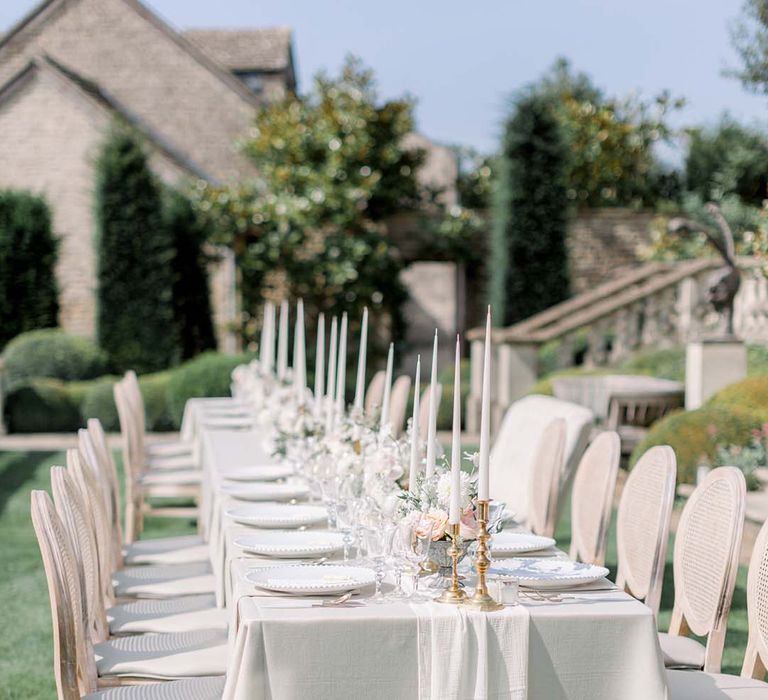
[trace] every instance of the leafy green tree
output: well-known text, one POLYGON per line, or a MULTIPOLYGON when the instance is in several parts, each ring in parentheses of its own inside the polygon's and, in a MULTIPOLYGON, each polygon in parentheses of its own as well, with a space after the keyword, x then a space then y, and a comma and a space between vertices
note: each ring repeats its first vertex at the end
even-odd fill
POLYGON ((493 222, 489 265, 490 273, 490 297, 496 311, 496 321, 501 324, 512 324, 565 299, 569 291, 567 264, 566 233, 568 202, 566 180, 568 151, 550 99, 530 91, 517 99, 512 115, 505 126, 501 153, 498 159, 493 206, 493 222))
POLYGON ((58 313, 57 287, 55 276, 58 242, 52 231, 50 210, 43 197, 20 191, 6 190, 0 192, 0 347, 19 334, 30 330, 56 326, 58 313))
POLYGON ((566 175, 569 199, 582 206, 610 206, 646 204, 677 194, 669 175, 659 163, 653 152, 654 144, 673 135, 667 124, 668 112, 683 107, 684 101, 664 92, 648 102, 631 96, 623 99, 606 97, 585 73, 574 73, 566 59, 559 59, 535 87, 536 91, 550 100, 568 146, 570 155, 566 175))
POLYGON ((114 369, 121 371, 132 367, 138 372, 148 372, 166 368, 178 359, 173 302, 173 274, 174 242, 163 220, 161 188, 150 171, 142 144, 137 135, 126 127, 115 125, 99 153, 96 167, 95 208, 98 233, 98 338, 114 369))
POLYGON ((687 189, 698 194, 705 199, 719 199, 725 195, 737 194, 745 203, 760 206, 768 194, 768 140, 761 132, 740 125, 731 118, 724 117, 715 129, 692 129, 685 167, 687 189))
POLYGON ((241 272, 243 309, 255 313, 262 298, 274 289, 304 298, 309 318, 320 310, 338 312, 346 308, 356 319, 363 304, 397 327, 401 323, 399 308, 405 293, 398 279, 400 262, 384 233, 382 222, 395 211, 417 207, 421 197, 415 174, 423 159, 423 152, 402 147, 403 137, 413 129, 412 104, 410 100, 379 101, 372 74, 355 59, 348 59, 337 78, 318 74, 308 95, 301 97, 292 95, 259 111, 243 149, 258 169, 259 180, 234 187, 216 187, 200 182, 194 192, 199 208, 216 223, 216 241, 234 248, 241 272))
POLYGON ((743 6, 742 15, 731 29, 731 36, 733 45, 741 61, 741 68, 727 71, 728 74, 739 79, 744 87, 753 92, 760 94, 768 95, 768 0, 746 0, 743 6))
POLYGON ((190 200, 183 193, 172 189, 165 198, 164 215, 164 225, 170 235, 175 252, 172 262, 173 274, 173 305, 177 336, 182 359, 189 359, 207 350, 215 349, 216 343, 213 326, 207 270, 209 259, 203 251, 203 247, 210 235, 209 227, 194 209, 190 200))

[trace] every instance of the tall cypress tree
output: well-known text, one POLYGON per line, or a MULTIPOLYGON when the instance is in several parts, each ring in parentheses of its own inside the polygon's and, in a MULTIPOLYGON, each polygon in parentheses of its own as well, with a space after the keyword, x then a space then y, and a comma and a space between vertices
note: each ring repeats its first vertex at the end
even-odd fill
POLYGON ((177 358, 177 344, 173 306, 173 241, 163 220, 161 189, 150 170, 142 144, 137 134, 117 124, 110 133, 98 157, 95 194, 98 237, 98 334, 100 344, 107 353, 113 369, 119 371, 132 368, 139 372, 155 371, 170 366, 177 358))
POLYGON ((188 359, 207 350, 215 349, 216 345, 212 321, 208 278, 206 268, 207 260, 202 248, 209 235, 208 228, 195 211, 189 199, 180 192, 173 190, 167 194, 164 212, 165 224, 173 241, 175 252, 173 260, 173 307, 178 340, 182 359, 188 359))
POLYGON ((548 98, 528 92, 516 101, 513 114, 505 126, 493 203, 489 294, 497 320, 505 324, 512 324, 563 300, 570 294, 566 244, 568 203, 566 184, 567 149, 548 98))
POLYGON ((0 192, 0 347, 20 333, 30 330, 56 326, 58 313, 57 287, 55 273, 58 243, 52 231, 50 210, 43 198, 27 192, 7 190, 0 192))

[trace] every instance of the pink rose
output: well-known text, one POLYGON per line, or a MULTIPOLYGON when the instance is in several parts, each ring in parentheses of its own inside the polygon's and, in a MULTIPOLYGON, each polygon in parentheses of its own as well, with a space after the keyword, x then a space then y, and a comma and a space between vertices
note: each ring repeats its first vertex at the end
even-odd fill
POLYGON ((428 534, 431 528, 431 540, 437 541, 445 537, 448 521, 448 516, 446 512, 438 509, 433 509, 424 515, 417 532, 422 537, 428 534))
POLYGON ((469 540, 476 539, 479 531, 479 526, 472 506, 470 505, 462 512, 460 526, 460 535, 462 539, 469 540))

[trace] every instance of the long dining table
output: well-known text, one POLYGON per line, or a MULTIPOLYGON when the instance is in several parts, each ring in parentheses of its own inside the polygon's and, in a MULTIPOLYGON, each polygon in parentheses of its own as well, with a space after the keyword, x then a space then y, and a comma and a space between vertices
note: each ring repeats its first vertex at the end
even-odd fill
POLYGON ((253 530, 230 520, 226 510, 237 502, 226 491, 224 474, 235 467, 277 464, 245 407, 234 399, 191 401, 184 418, 185 434, 197 443, 203 474, 199 529, 209 541, 219 604, 227 608, 230 621, 230 645, 225 700, 382 698, 446 700, 452 698, 526 698, 538 700, 654 700, 667 697, 664 668, 652 610, 609 583, 565 591, 557 595, 520 594, 519 602, 488 614, 459 606, 440 604, 428 599, 373 602, 365 591, 341 605, 322 606, 320 598, 281 595, 255 587, 246 577, 253 568, 278 565, 281 561, 249 556, 232 546, 234 536, 253 530))

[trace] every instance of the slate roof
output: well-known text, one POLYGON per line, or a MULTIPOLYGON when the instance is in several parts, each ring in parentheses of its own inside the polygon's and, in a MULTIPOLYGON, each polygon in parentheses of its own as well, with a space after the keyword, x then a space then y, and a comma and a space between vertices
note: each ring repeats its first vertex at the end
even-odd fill
POLYGON ((255 70, 275 72, 284 70, 290 67, 292 61, 291 52, 291 29, 286 27, 258 29, 198 29, 183 31, 182 35, 200 49, 224 66, 233 71, 255 70))

